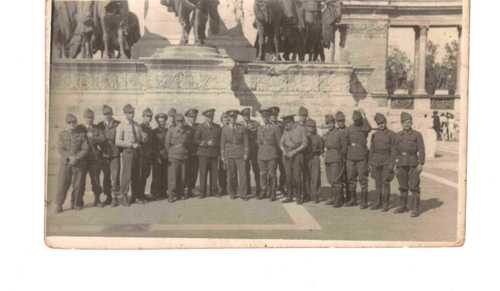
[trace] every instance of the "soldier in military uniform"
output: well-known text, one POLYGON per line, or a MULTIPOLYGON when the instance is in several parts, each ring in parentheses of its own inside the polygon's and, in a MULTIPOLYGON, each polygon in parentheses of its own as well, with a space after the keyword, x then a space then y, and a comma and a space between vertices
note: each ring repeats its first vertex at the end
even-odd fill
POLYGON ((400 206, 394 213, 402 213, 408 211, 407 203, 408 197, 408 191, 410 191, 412 195, 411 212, 411 217, 418 217, 420 210, 420 173, 422 172, 425 161, 425 147, 422 134, 412 128, 412 116, 406 112, 401 112, 401 121, 403 130, 397 133, 395 149, 396 163, 396 173, 399 184, 400 194, 400 206))
MULTIPOLYGON (((219 194, 221 195, 225 195, 228 193, 227 184, 227 166, 223 159, 222 155, 219 155, 218 177, 219 183, 219 194)), ((223 128, 230 125, 230 120, 225 111, 221 116, 221 133, 223 129, 223 128)))
MULTIPOLYGON (((278 192, 281 192, 283 195, 285 191, 286 177, 286 175, 283 162, 283 155, 280 147, 279 152, 279 156, 277 166, 279 173, 279 177, 277 182, 278 188, 278 192)), ((280 112, 280 108, 275 106, 267 109, 269 111, 270 115, 270 120, 272 124, 276 126, 279 130, 280 136, 280 138, 284 130, 284 126, 283 124, 278 118, 280 112)))
POLYGON ((83 197, 85 190, 86 178, 89 174, 91 183, 92 191, 94 194, 94 207, 101 207, 100 196, 102 189, 100 182, 100 173, 102 166, 102 153, 101 155, 102 145, 105 140, 104 134, 102 132, 94 123, 95 113, 90 109, 86 109, 84 112, 84 124, 83 126, 86 133, 86 140, 89 146, 89 150, 87 156, 85 157, 86 161, 83 174, 82 187, 82 191, 77 202, 79 207, 83 207, 83 197))
MULTIPOLYGON (((154 140, 153 134, 154 136, 153 130, 151 126, 151 122, 153 118, 153 112, 150 108, 146 108, 143 112, 143 120, 140 125, 144 135, 144 139, 141 147, 140 148, 140 168, 141 166, 140 175, 140 182, 138 190, 142 199, 146 199, 146 186, 148 177, 151 175, 152 168, 155 157, 153 146, 154 140)), ((134 197, 132 197, 131 203, 134 203, 135 201, 134 197)))
POLYGON ((260 187, 264 192, 257 195, 257 198, 260 199, 269 197, 271 201, 276 201, 276 176, 277 162, 280 156, 279 146, 281 135, 280 130, 276 125, 272 124, 269 118, 271 113, 267 110, 261 110, 260 113, 264 122, 264 125, 259 127, 257 131, 256 141, 258 146, 258 151, 257 155, 260 171, 260 183, 262 183, 260 187))
POLYGON ((348 145, 347 152, 347 160, 346 165, 348 184, 348 190, 351 194, 351 200, 347 202, 347 206, 353 206, 357 205, 356 187, 358 180, 361 188, 361 201, 360 208, 364 209, 368 207, 368 163, 367 165, 368 155, 367 140, 371 127, 365 115, 359 110, 355 110, 353 113, 353 123, 346 131, 348 145))
POLYGON ((390 184, 394 176, 395 140, 395 133, 387 128, 387 122, 385 116, 377 112, 374 118, 377 125, 377 128, 371 137, 369 157, 369 162, 371 175, 375 182, 376 202, 371 208, 375 210, 383 207, 383 211, 385 212, 389 210, 390 194, 391 193, 390 184))
POLYGON ((72 186, 71 205, 72 208, 78 207, 75 204, 77 200, 77 197, 82 190, 83 170, 85 162, 84 158, 88 152, 88 144, 86 140, 85 133, 80 127, 77 127, 77 117, 71 113, 66 115, 65 121, 68 126, 69 127, 60 133, 57 145, 57 149, 60 155, 59 175, 58 186, 55 205, 55 212, 59 213, 63 211, 62 205, 64 204, 69 187, 72 186))
POLYGON ((200 198, 213 195, 220 196, 217 186, 219 161, 221 132, 221 127, 213 122, 215 109, 210 109, 203 112, 202 113, 206 120, 206 121, 198 126, 194 135, 194 142, 198 147, 197 154, 199 161, 200 191, 200 198), (207 176, 209 172, 209 189, 207 192, 207 176))
POLYGON ((316 122, 313 120, 307 120, 306 125, 308 140, 308 145, 304 152, 304 158, 306 167, 304 173, 306 183, 305 187, 310 195, 311 200, 315 201, 315 203, 319 203, 320 201, 321 173, 320 175, 321 168, 320 157, 323 153, 324 148, 324 144, 322 138, 318 135, 316 127, 316 122))
POLYGON ((228 190, 232 199, 236 199, 236 190, 242 200, 248 200, 247 190, 247 179, 245 163, 248 159, 249 148, 248 135, 246 128, 242 125, 236 122, 237 116, 240 112, 237 110, 231 110, 226 113, 230 119, 230 124, 224 127, 221 134, 221 156, 227 167, 228 181, 228 190))
MULTIPOLYGON (((187 171, 186 174, 186 192, 188 197, 193 196, 193 190, 195 190, 197 180, 198 180, 198 166, 197 146, 194 142, 189 145, 188 161, 187 159, 186 166, 187 171)), ((190 109, 185 112, 185 124, 191 127, 191 132, 195 133, 199 124, 196 122, 199 110, 195 109, 190 109)))
MULTIPOLYGON (((344 196, 343 202, 346 202, 351 201, 351 194, 349 190, 348 192, 348 185, 346 165, 347 153, 347 148, 343 159, 344 163, 343 168, 344 170, 341 179, 342 192, 344 196)), ((336 128, 340 132, 345 135, 347 135, 347 128, 345 122, 345 115, 342 111, 338 111, 335 115, 335 120, 336 128)))
POLYGON ((167 129, 175 127, 175 118, 177 114, 177 112, 175 108, 170 108, 167 114, 168 115, 167 124, 167 129))
POLYGON ((285 203, 293 201, 294 195, 298 204, 302 204, 304 197, 304 180, 303 176, 304 164, 303 150, 307 147, 307 138, 306 129, 298 123, 294 123, 294 115, 289 115, 282 118, 285 125, 285 129, 280 140, 280 146, 283 153, 283 161, 286 173, 287 181, 287 191, 288 189, 287 197, 283 202, 285 203))
POLYGON ((116 130, 115 144, 122 149, 121 158, 120 192, 120 194, 118 198, 123 206, 128 206, 129 202, 127 196, 130 186, 132 191, 131 200, 140 203, 145 203, 144 193, 141 193, 141 177, 140 152, 140 148, 145 140, 145 136, 140 125, 134 120, 134 114, 135 110, 129 103, 122 108, 126 118, 126 121, 119 124, 116 130))
POLYGON ((154 156, 153 163, 152 179, 151 188, 151 192, 153 199, 157 199, 166 198, 167 194, 168 180, 168 163, 167 154, 165 150, 165 143, 164 143, 168 130, 167 125, 168 115, 164 113, 159 113, 154 117, 157 123, 157 127, 153 131, 152 139, 154 156))
POLYGON ((118 202, 116 198, 119 196, 120 186, 119 180, 120 172, 120 150, 115 144, 116 130, 120 122, 113 118, 113 111, 111 107, 107 105, 103 105, 102 112, 104 116, 104 120, 100 122, 97 126, 104 135, 105 139, 101 146, 102 162, 101 169, 103 173, 103 191, 107 198, 102 204, 103 206, 111 204, 114 206, 118 206, 118 202))
POLYGON ((260 178, 259 164, 257 156, 258 149, 257 138, 257 131, 260 125, 257 121, 251 119, 251 108, 244 108, 241 112, 243 119, 243 124, 247 130, 249 142, 249 150, 248 161, 246 161, 247 187, 247 195, 251 195, 251 176, 250 170, 254 171, 253 172, 256 190, 256 197, 260 196, 261 189, 260 178))
POLYGON ((169 165, 168 170, 168 201, 173 202, 178 198, 182 198, 187 199, 189 194, 185 192, 187 169, 186 164, 189 158, 189 151, 191 144, 193 141, 193 129, 184 123, 184 116, 178 113, 175 117, 175 127, 169 129, 165 138, 165 149, 167 152, 169 165))
MULTIPOLYGON (((323 137, 326 150, 325 155, 325 168, 328 181, 332 188, 332 195, 330 199, 327 203, 329 205, 333 205, 337 208, 342 207, 344 201, 342 181, 345 176, 345 161, 347 150, 347 139, 344 131, 335 127, 335 120, 333 116, 329 114, 325 116, 325 124, 327 125, 328 129, 327 133, 323 137)), ((337 114, 338 117, 342 118, 342 115, 337 114)))

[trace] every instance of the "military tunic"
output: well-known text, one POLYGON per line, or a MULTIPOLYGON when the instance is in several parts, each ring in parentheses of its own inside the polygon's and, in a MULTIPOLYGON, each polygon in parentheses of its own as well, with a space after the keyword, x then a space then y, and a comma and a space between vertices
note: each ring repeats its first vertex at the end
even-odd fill
POLYGON ((82 192, 79 196, 79 200, 78 202, 79 206, 83 206, 83 196, 85 192, 86 178, 88 174, 90 177, 91 185, 95 200, 94 205, 100 204, 99 197, 102 192, 102 188, 100 182, 100 174, 102 166, 102 148, 105 141, 105 137, 103 132, 98 126, 94 125, 86 126, 82 125, 83 129, 86 133, 85 137, 87 142, 89 146, 89 150, 87 156, 85 157, 86 161, 83 174, 82 188, 82 192))
POLYGON ((58 188, 56 196, 56 205, 61 208, 66 199, 67 192, 72 185, 71 208, 75 207, 82 189, 83 182, 83 171, 86 161, 84 159, 88 152, 88 144, 85 135, 85 131, 78 127, 75 129, 62 131, 59 135, 57 147, 60 156, 58 188))
POLYGON ((260 171, 260 181, 261 185, 260 188, 263 189, 263 196, 265 197, 269 196, 273 201, 276 197, 276 176, 277 162, 280 156, 279 144, 281 136, 279 128, 271 123, 268 123, 258 128, 256 139, 258 146, 258 151, 257 155, 260 171))
POLYGON ((105 139, 101 146, 102 161, 102 165, 101 169, 103 173, 103 191, 107 198, 107 202, 110 202, 112 196, 115 197, 119 196, 120 186, 119 182, 120 170, 120 149, 115 145, 116 130, 120 122, 114 119, 109 122, 103 121, 96 126, 103 132, 105 139))
POLYGON ((304 180, 303 176, 304 166, 304 160, 303 151, 307 146, 308 143, 306 129, 300 124, 297 123, 289 130, 284 131, 280 141, 280 146, 283 152, 283 161, 286 173, 286 181, 288 193, 288 200, 295 196, 297 203, 302 203, 305 189, 303 184, 304 180), (286 154, 292 151, 297 151, 295 155, 291 157, 287 156, 286 154))
POLYGON ((377 205, 384 204, 384 208, 388 207, 390 196, 390 184, 394 176, 393 167, 394 169, 395 148, 396 136, 394 132, 388 129, 380 130, 377 129, 373 134, 371 138, 369 157, 369 162, 371 170, 371 176, 375 181, 375 185, 377 197, 377 205))
POLYGON ((219 161, 220 147, 221 133, 222 129, 218 124, 212 123, 213 124, 203 123, 197 127, 194 137, 194 143, 198 146, 197 153, 199 164, 200 187, 201 197, 215 195, 219 195, 217 184, 219 161), (210 186, 209 187, 209 191, 207 191, 207 175, 209 175, 210 186))
POLYGON ((249 150, 248 132, 243 125, 236 123, 237 124, 225 126, 222 130, 221 135, 221 155, 225 161, 227 168, 228 191, 232 198, 235 198, 236 189, 238 186, 238 194, 243 198, 247 198, 247 183, 246 166, 245 161, 248 156, 249 150))
POLYGON ((343 179, 345 176, 345 160, 347 152, 347 137, 344 130, 336 128, 327 132, 323 138, 326 150, 325 155, 325 168, 328 181, 332 188, 332 192, 333 196, 331 202, 338 206, 342 205, 344 201, 343 192, 343 179))
POLYGON ((193 136, 192 127, 185 125, 181 127, 177 126, 169 129, 165 138, 165 149, 167 153, 169 162, 168 175, 168 191, 169 199, 172 200, 176 198, 175 195, 187 198, 187 193, 183 192, 186 185, 186 180, 187 170, 186 163, 188 160, 190 152, 190 147, 193 141, 193 136))
POLYGON ((163 127, 156 127, 153 131, 152 136, 153 150, 154 154, 152 174, 151 193, 155 198, 161 198, 167 196, 168 183, 168 162, 167 155, 164 142, 169 128, 163 127))
POLYGON ((260 125, 257 121, 251 120, 249 121, 244 121, 243 124, 246 127, 248 136, 249 144, 249 150, 248 159, 246 162, 247 186, 247 194, 250 195, 251 193, 251 175, 250 170, 252 170, 256 189, 256 195, 259 196, 261 191, 260 172, 259 164, 258 159, 258 151, 257 132, 260 125))
POLYGON ((358 126, 354 124, 347 128, 346 134, 348 147, 347 150, 347 158, 346 165, 348 185, 348 190, 350 193, 352 200, 351 199, 352 204, 356 204, 356 190, 357 180, 359 182, 361 189, 362 200, 366 201, 366 197, 368 190, 368 163, 367 165, 368 155, 367 140, 371 127, 367 120, 363 119, 362 125, 358 126))
POLYGON ((401 193, 407 193, 409 189, 413 193, 420 194, 420 174, 417 170, 418 165, 424 165, 425 161, 425 146, 421 133, 412 129, 410 130, 403 130, 398 133, 396 137, 395 154, 395 160, 397 168, 397 176, 399 183, 401 193))

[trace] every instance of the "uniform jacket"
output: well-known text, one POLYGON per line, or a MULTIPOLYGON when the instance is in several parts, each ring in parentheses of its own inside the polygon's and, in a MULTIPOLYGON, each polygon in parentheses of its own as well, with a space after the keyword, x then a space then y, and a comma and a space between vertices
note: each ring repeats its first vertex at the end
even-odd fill
POLYGON ((242 125, 237 122, 234 126, 230 125, 223 127, 221 134, 221 153, 224 158, 229 158, 240 159, 249 154, 249 147, 248 134, 246 128, 242 125))
POLYGON ((169 129, 165 128, 156 127, 153 131, 153 136, 152 134, 153 140, 152 139, 153 144, 153 148, 154 154, 156 159, 161 158, 166 159, 168 155, 165 149, 165 140, 167 133, 169 129))
POLYGON ((194 136, 194 143, 198 146, 197 151, 197 156, 215 157, 219 156, 220 152, 221 131, 222 131, 221 127, 217 124, 213 123, 210 125, 207 123, 203 123, 198 126, 194 136))
POLYGON ((315 133, 308 136, 308 145, 305 151, 306 158, 312 158, 313 156, 317 156, 321 155, 324 151, 324 144, 323 140, 319 134, 315 133))
MULTIPOLYGON (((196 143, 192 142, 189 146, 188 151, 189 149, 189 155, 192 156, 196 156, 198 148, 198 146, 196 143)), ((193 135, 196 133, 197 129, 200 125, 200 123, 196 123, 192 124, 186 123, 186 126, 189 126, 193 135)))
POLYGON ((327 132, 323 137, 326 150, 325 155, 325 163, 342 162, 345 160, 347 152, 347 143, 346 130, 342 129, 335 128, 327 132))
POLYGON ((88 152, 88 144, 86 140, 85 132, 80 128, 71 130, 65 130, 60 133, 57 145, 57 149, 64 163, 68 163, 70 157, 74 157, 77 161, 78 165, 82 159, 84 159, 88 152))
POLYGON ((104 133, 95 125, 89 126, 81 125, 83 130, 86 132, 85 137, 88 144, 89 148, 88 152, 85 158, 90 161, 97 161, 102 159, 102 150, 105 139, 104 133), (92 137, 88 137, 88 133, 91 133, 92 137))
POLYGON ((133 121, 131 123, 127 121, 121 123, 117 126, 115 140, 115 145, 124 149, 132 149, 132 144, 137 143, 142 144, 145 140, 145 135, 143 134, 141 126, 137 122, 133 121), (135 129, 135 135, 133 134, 135 129))
POLYGON ((150 124, 145 123, 141 123, 140 125, 143 133, 144 133, 144 138, 143 140, 141 150, 142 148, 142 154, 147 158, 153 158, 154 156, 154 147, 153 142, 154 144, 153 137, 153 130, 150 124))
POLYGON ((371 165, 375 166, 386 165, 390 165, 394 163, 395 157, 395 152, 396 134, 392 131, 388 129, 382 130, 376 129, 371 138, 369 157, 369 161, 371 165))
POLYGON ((251 157, 256 156, 258 152, 257 133, 258 129, 260 125, 257 121, 253 120, 246 122, 244 120, 243 125, 246 127, 249 141, 249 156, 251 157))
POLYGON ((116 131, 117 128, 120 123, 119 121, 113 119, 108 125, 105 121, 101 121, 97 126, 101 131, 104 135, 105 139, 101 146, 101 153, 104 158, 112 158, 119 157, 120 153, 119 148, 115 145, 116 131))
POLYGON ((425 147, 424 143, 423 138, 420 132, 412 129, 407 131, 405 130, 400 131, 396 136, 396 143, 395 147, 396 163, 397 166, 416 166, 419 164, 424 165, 425 161, 425 147))
POLYGON ((275 159, 279 157, 279 147, 281 135, 280 130, 276 125, 270 123, 259 127, 257 131, 256 142, 258 145, 258 160, 263 160, 263 161, 275 159))
POLYGON ((298 124, 294 124, 292 129, 284 131, 280 141, 280 145, 281 149, 285 152, 289 152, 300 148, 305 149, 308 143, 306 129, 302 126, 298 124))
POLYGON ((371 127, 369 123, 366 119, 363 119, 362 125, 358 126, 354 125, 354 124, 347 128, 347 140, 348 144, 347 153, 347 160, 358 161, 364 160, 368 158, 368 154, 367 141, 368 135, 371 130, 371 127))
POLYGON ((167 152, 169 159, 184 160, 188 158, 189 154, 189 149, 193 141, 193 134, 192 127, 185 125, 181 127, 170 128, 167 133, 165 139, 165 149, 167 152))

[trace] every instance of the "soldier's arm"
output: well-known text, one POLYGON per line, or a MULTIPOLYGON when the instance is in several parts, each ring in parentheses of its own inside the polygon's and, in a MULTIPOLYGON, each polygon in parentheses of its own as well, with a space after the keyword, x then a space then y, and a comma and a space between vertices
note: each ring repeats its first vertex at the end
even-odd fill
POLYGON ((132 144, 128 142, 125 141, 125 133, 124 126, 120 124, 117 128, 116 130, 115 143, 116 146, 124 148, 128 148, 132 146, 132 144))
POLYGON ((392 166, 393 165, 395 165, 397 156, 397 149, 396 144, 397 140, 396 139, 397 137, 395 133, 392 133, 391 136, 390 146, 391 158, 390 158, 392 166))
POLYGON ((86 139, 84 138, 82 138, 82 143, 80 151, 77 152, 75 156, 74 156, 76 160, 80 160, 86 156, 89 150, 89 145, 86 139))
POLYGON ((349 142, 349 135, 347 134, 344 134, 340 135, 341 153, 343 157, 346 157, 347 153, 347 150, 349 142))
POLYGON ((165 137, 164 144, 164 149, 166 154, 168 155, 168 152, 171 144, 172 132, 173 131, 169 130, 166 135, 165 137))
POLYGON ((65 133, 64 131, 59 134, 59 136, 57 146, 57 148, 58 152, 63 159, 67 159, 69 156, 69 151, 67 147, 66 147, 64 135, 65 133))
POLYGON ((283 153, 286 153, 286 149, 284 144, 285 142, 285 134, 282 134, 280 138, 280 140, 279 144, 280 148, 283 153))
POLYGON ((203 146, 202 134, 201 125, 197 127, 194 133, 193 141, 195 145, 203 146))
POLYGON ((224 154, 226 141, 225 138, 224 130, 222 129, 221 128, 220 144, 221 158, 224 159, 224 154))
POLYGON ((417 152, 420 165, 424 165, 425 163, 425 146, 423 138, 421 133, 419 132, 418 131, 417 138, 417 152))
POLYGON ((301 138, 301 142, 300 146, 296 149, 295 148, 294 152, 299 152, 307 147, 308 143, 307 133, 306 132, 305 128, 301 128, 300 133, 301 138))
POLYGON ((249 136, 248 131, 249 130, 245 129, 243 134, 244 144, 244 157, 248 157, 249 151, 249 136))

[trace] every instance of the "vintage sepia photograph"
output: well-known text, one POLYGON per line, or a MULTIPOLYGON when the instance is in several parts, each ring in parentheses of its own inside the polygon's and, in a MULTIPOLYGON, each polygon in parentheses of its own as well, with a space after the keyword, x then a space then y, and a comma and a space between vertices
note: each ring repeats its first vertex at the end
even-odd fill
POLYGON ((45 242, 51 248, 117 249, 320 247, 450 247, 463 245, 465 239, 469 44, 469 1, 456 0, 46 0, 46 113, 45 242))

